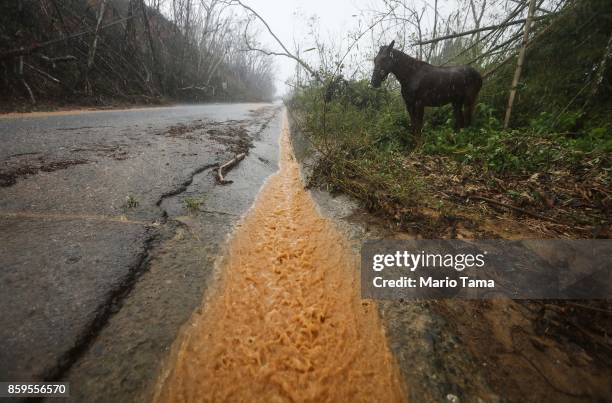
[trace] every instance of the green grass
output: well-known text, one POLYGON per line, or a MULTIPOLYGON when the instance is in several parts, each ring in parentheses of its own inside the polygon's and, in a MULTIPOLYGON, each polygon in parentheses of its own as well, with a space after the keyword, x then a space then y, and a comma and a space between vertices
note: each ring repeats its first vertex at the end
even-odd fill
POLYGON ((194 213, 198 212, 203 202, 202 198, 186 197, 183 201, 185 207, 189 212, 194 213))
POLYGON ((425 140, 422 152, 431 155, 445 155, 465 164, 476 165, 487 171, 497 174, 521 174, 525 175, 537 172, 545 172, 562 167, 573 170, 585 165, 594 164, 609 167, 612 148, 612 136, 609 127, 596 128, 581 134, 552 132, 548 129, 537 125, 505 131, 495 125, 487 125, 480 122, 476 127, 464 129, 459 133, 455 133, 448 127, 430 129, 425 132, 425 140))
MULTIPOLYGON (((568 166, 599 160, 605 163, 612 149, 612 123, 577 131, 575 127, 581 116, 578 112, 569 112, 559 115, 541 113, 531 120, 528 126, 506 131, 502 130, 500 119, 504 111, 495 110, 485 103, 480 103, 476 110, 473 126, 456 133, 452 130, 453 120, 451 107, 428 108, 424 133, 424 146, 418 152, 426 154, 448 156, 467 164, 477 164, 486 170, 501 174, 525 174, 551 169, 559 165, 568 166)), ((348 83, 347 95, 339 97, 326 104, 322 102, 322 87, 312 87, 304 90, 293 99, 292 106, 303 115, 305 129, 320 147, 339 147, 350 157, 352 153, 362 153, 369 160, 390 162, 382 154, 397 153, 405 155, 414 151, 415 140, 409 132, 410 123, 402 100, 398 93, 382 89, 376 90, 368 87, 367 82, 348 83)))

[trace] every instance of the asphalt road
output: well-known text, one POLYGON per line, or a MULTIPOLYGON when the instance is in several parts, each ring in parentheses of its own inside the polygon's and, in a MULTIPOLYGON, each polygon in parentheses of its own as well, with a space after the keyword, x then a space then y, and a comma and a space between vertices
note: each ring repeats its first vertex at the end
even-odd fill
POLYGON ((69 380, 73 401, 130 401, 145 397, 179 329, 200 303, 224 240, 241 215, 249 208, 266 178, 277 169, 281 105, 261 104, 213 104, 117 111, 84 112, 0 118, 0 341, 0 381, 69 380), (216 185, 211 168, 248 149, 250 155, 227 176, 234 184, 216 185))

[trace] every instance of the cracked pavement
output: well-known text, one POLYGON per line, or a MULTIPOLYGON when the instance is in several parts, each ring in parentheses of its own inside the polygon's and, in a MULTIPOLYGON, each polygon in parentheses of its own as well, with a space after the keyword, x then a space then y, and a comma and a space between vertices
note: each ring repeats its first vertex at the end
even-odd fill
POLYGON ((280 104, 208 104, 119 111, 101 111, 0 118, 0 320, 0 379, 17 381, 70 380, 72 401, 99 399, 121 401, 145 399, 179 329, 200 304, 225 239, 242 214, 249 208, 266 178, 277 169, 280 104), (225 186, 215 184, 211 168, 249 149, 249 156, 228 174, 235 183, 225 186))

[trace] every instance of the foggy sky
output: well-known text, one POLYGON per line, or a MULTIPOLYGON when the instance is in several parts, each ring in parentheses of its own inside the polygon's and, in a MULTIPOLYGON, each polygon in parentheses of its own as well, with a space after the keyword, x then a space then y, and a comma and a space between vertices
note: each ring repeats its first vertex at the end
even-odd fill
MULTIPOLYGON (((340 38, 346 33, 355 19, 352 15, 356 14, 360 8, 366 8, 368 3, 364 0, 283 0, 279 1, 269 0, 245 0, 245 4, 247 4, 259 13, 268 23, 277 36, 278 36, 292 52, 294 40, 308 47, 313 46, 305 41, 306 35, 308 31, 306 19, 315 14, 319 18, 322 36, 325 38, 329 35, 340 38)), ((276 85, 278 95, 283 93, 287 90, 284 82, 295 73, 295 62, 289 58, 281 57, 275 57, 275 63, 278 72, 276 85)), ((280 50, 273 40, 262 28, 259 39, 268 49, 280 50)))

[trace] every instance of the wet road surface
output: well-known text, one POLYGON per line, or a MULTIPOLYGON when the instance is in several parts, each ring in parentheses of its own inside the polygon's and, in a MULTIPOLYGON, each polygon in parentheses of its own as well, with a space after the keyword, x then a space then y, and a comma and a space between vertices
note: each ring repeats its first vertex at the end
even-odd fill
POLYGON ((0 379, 20 381, 65 379, 71 381, 72 401, 132 401, 148 389, 159 364, 183 324, 200 303, 222 243, 240 216, 248 209, 266 178, 277 169, 280 122, 279 106, 267 104, 219 104, 100 112, 68 113, 0 118, 0 340, 0 379), (212 173, 214 164, 222 163, 249 148, 249 156, 227 176, 235 182, 225 186, 216 185, 212 173))

